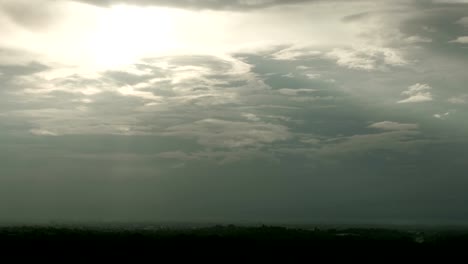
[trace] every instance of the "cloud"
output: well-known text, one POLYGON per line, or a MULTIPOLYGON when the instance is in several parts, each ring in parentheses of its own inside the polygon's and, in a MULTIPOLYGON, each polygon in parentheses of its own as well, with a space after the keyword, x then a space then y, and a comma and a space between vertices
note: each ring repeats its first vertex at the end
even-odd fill
POLYGON ((265 153, 260 150, 251 148, 250 149, 244 148, 245 149, 237 148, 233 149, 225 150, 215 150, 209 149, 200 151, 186 152, 179 150, 164 152, 155 155, 160 159, 178 161, 172 167, 176 166, 182 162, 185 166, 191 162, 196 162, 198 167, 201 161, 208 162, 214 162, 219 165, 223 165, 243 160, 251 160, 253 159, 260 160, 258 159, 274 162, 278 161, 273 153, 265 153))
POLYGON ((347 23, 349 22, 353 22, 361 20, 366 18, 370 16, 372 14, 368 12, 360 12, 360 13, 344 16, 342 19, 342 21, 347 23))
POLYGON ((299 96, 297 97, 291 97, 290 99, 291 101, 300 102, 312 102, 323 101, 327 101, 336 100, 336 98, 332 96, 299 96))
POLYGON ((277 52, 272 55, 272 58, 276 60, 290 60, 292 61, 302 59, 313 56, 317 56, 321 54, 322 52, 308 48, 304 48, 292 46, 285 49, 283 49, 277 52))
POLYGON ((447 113, 438 114, 434 114, 433 116, 438 119, 447 119, 451 113, 452 112, 445 112, 447 113))
POLYGON ((433 33, 437 32, 437 30, 433 27, 427 26, 425 25, 421 27, 423 31, 433 33))
POLYGON ((242 116, 246 118, 246 119, 250 121, 257 122, 261 120, 257 115, 250 113, 243 113, 242 116))
POLYGON ((380 47, 374 46, 359 46, 351 48, 336 48, 326 54, 330 58, 335 59, 338 65, 352 69, 365 70, 371 71, 372 70, 382 69, 385 66, 400 66, 405 65, 408 63, 402 56, 398 50, 391 48, 380 47))
POLYGON ((204 9, 227 10, 248 10, 266 8, 281 5, 291 5, 319 1, 317 0, 290 0, 286 1, 280 0, 199 0, 195 1, 191 0, 79 0, 79 1, 102 6, 107 6, 115 4, 149 5, 173 7, 189 9, 204 9))
POLYGON ((156 157, 166 159, 173 159, 185 161, 188 161, 197 159, 196 156, 188 154, 179 150, 180 151, 175 151, 163 152, 156 155, 156 157))
POLYGON ((434 3, 443 4, 463 4, 468 3, 468 0, 433 0, 434 3))
POLYGON ((373 150, 386 150, 406 152, 418 144, 422 144, 426 143, 425 140, 418 139, 420 132, 416 130, 412 129, 410 130, 391 130, 382 133, 368 134, 361 134, 345 137, 333 139, 328 139, 328 144, 325 140, 325 144, 317 151, 317 155, 323 155, 327 156, 354 153, 367 153, 373 150))
POLYGON ((433 39, 429 38, 416 35, 413 36, 411 36, 404 39, 404 41, 411 44, 420 43, 431 43, 433 39))
POLYGON ((456 23, 457 24, 467 27, 468 27, 468 15, 467 17, 463 17, 459 19, 456 23))
MULTIPOLYGON (((0 107, 3 114, 9 117, 10 122, 14 119, 23 121, 31 127, 22 128, 28 130, 32 127, 45 127, 57 134, 64 135, 101 135, 105 134, 116 135, 153 135, 163 132, 165 128, 199 119, 210 118, 216 113, 224 117, 234 119, 245 113, 245 109, 234 110, 230 107, 248 104, 250 94, 268 93, 269 88, 261 79, 251 72, 251 65, 233 57, 195 56, 164 56, 145 59, 133 65, 125 66, 113 71, 95 72, 91 74, 71 74, 51 69, 39 63, 32 63, 24 65, 1 65, 2 74, 0 80, 4 88, 2 92, 8 92, 8 98, 0 107), (9 87, 5 87, 7 80, 9 87)), ((251 121, 260 120, 252 114, 247 116, 251 121)))
MULTIPOLYGON (((9 46, 28 50, 62 65, 71 65, 102 68, 131 63, 141 57, 182 54, 210 54, 214 55, 250 52, 260 53, 273 48, 291 46, 271 56, 279 60, 296 60, 320 56, 320 52, 325 52, 334 47, 355 44, 362 30, 352 25, 343 25, 340 19, 343 14, 375 7, 374 1, 339 1, 342 5, 330 5, 321 0, 262 1, 182 0, 121 0, 86 0, 80 1, 96 5, 89 5, 66 0, 49 2, 59 2, 65 6, 63 17, 46 30, 37 30, 25 33, 14 28, 9 29, 3 40, 9 46), (186 10, 171 8, 149 8, 139 5, 169 6, 192 9, 214 9, 220 12, 186 10), (294 4, 287 8, 273 8, 248 12, 230 12, 234 10, 246 10, 285 5, 294 4), (95 6, 109 6, 109 8, 99 8, 95 6), (218 34, 221 32, 230 32, 230 34, 218 34), (316 5, 307 4, 316 2, 316 5), (122 39, 122 35, 128 36, 122 39)), ((387 25, 379 25, 384 29, 387 25)))
POLYGON ((321 139, 317 138, 303 138, 305 139, 301 139, 300 142, 303 143, 313 145, 319 145, 321 143, 321 139))
POLYGON ((306 74, 307 78, 312 79, 317 79, 321 77, 321 74, 313 73, 306 73, 305 76, 306 74))
POLYGON ((457 38, 457 39, 449 41, 451 43, 457 43, 464 44, 468 44, 468 36, 461 36, 457 38))
POLYGON ((30 75, 50 69, 49 67, 43 64, 33 61, 25 65, 11 64, 0 64, 0 71, 1 75, 0 78, 5 78, 9 77, 9 78, 17 76, 21 76, 30 75))
POLYGON ((418 83, 408 87, 409 89, 401 93, 404 95, 408 96, 408 98, 398 101, 398 103, 414 103, 431 101, 433 100, 433 96, 432 95, 428 90, 433 89, 427 84, 422 84, 418 83))
POLYGON ((452 97, 447 100, 449 102, 453 104, 466 104, 468 101, 468 94, 464 94, 456 97, 452 97))
POLYGON ((31 129, 30 132, 31 134, 41 136, 57 136, 58 134, 48 130, 44 129, 31 129))
POLYGON ((400 123, 396 122, 388 121, 382 121, 384 122, 380 122, 374 123, 368 126, 369 128, 373 128, 381 130, 393 131, 406 130, 414 130, 419 128, 419 125, 417 124, 400 123))
POLYGON ((60 1, 35 0, 34 4, 31 4, 31 2, 26 0, 2 0, 0 3, 0 14, 2 14, 9 18, 14 23, 23 27, 38 30, 36 29, 41 29, 55 22, 60 15, 63 11, 62 6, 58 2, 60 1))
POLYGON ((131 86, 125 86, 118 89, 118 90, 122 95, 129 96, 133 96, 138 97, 143 99, 147 99, 153 101, 161 101, 162 99, 162 97, 161 96, 157 96, 150 92, 146 91, 140 91, 131 86))
POLYGON ((308 88, 293 89, 287 88, 283 88, 278 90, 279 93, 285 95, 295 96, 301 93, 310 93, 318 91, 316 89, 308 88))
POLYGON ((291 135, 286 126, 281 125, 258 122, 253 123, 247 122, 232 121, 216 119, 205 119, 190 123, 167 128, 164 135, 169 136, 181 136, 191 138, 197 138, 197 142, 204 146, 232 148, 251 146, 258 146, 263 144, 286 140, 291 137, 291 135))
MULTIPOLYGON (((13 188, 0 203, 21 209, 25 195, 40 197, 38 210, 19 210, 46 219, 50 210, 57 219, 63 215, 44 190, 56 190, 63 194, 57 202, 74 215, 109 218, 106 208, 114 209, 110 217, 123 218, 131 211, 134 219, 143 221, 161 215, 176 219, 192 219, 196 214, 214 218, 228 216, 262 219, 281 214, 304 221, 321 213, 314 209, 335 207, 344 220, 375 215, 374 205, 402 204, 400 200, 411 201, 412 209, 446 195, 438 186, 445 185, 455 215, 466 203, 466 153, 468 125, 463 121, 467 114, 466 104, 467 62, 462 48, 446 42, 463 34, 464 27, 454 23, 467 14, 462 6, 432 5, 423 1, 322 0, 313 5, 279 6, 295 1, 281 0, 268 1, 178 0, 102 0, 101 7, 64 0, 47 0, 67 7, 63 14, 59 8, 51 10, 64 18, 50 25, 39 9, 36 18, 21 18, 19 8, 13 18, 0 12, 0 46, 17 49, 23 58, 17 61, 14 53, 0 51, 0 161, 0 189, 6 189, 15 181, 24 188, 13 188), (114 65, 114 55, 125 57, 140 45, 144 50, 128 65, 114 65), (171 43, 182 46, 180 53, 158 52, 158 46, 171 43), (397 101, 421 101, 423 97, 438 101, 417 106, 397 104, 397 101), (107 66, 93 68, 94 56, 111 61, 107 66), (134 6, 140 4, 167 5, 186 9, 134 6), (81 189, 91 191, 85 201, 76 198, 81 189), (410 199, 423 190, 416 202, 410 199), (436 30, 424 31, 423 24, 436 30), (252 217, 241 212, 258 212, 252 217), (216 204, 234 205, 223 209, 216 204), (40 193, 25 193, 33 188, 40 193)), ((44 1, 20 0, 27 16, 44 1)), ((395 217, 415 216, 412 210, 403 212, 395 217)))

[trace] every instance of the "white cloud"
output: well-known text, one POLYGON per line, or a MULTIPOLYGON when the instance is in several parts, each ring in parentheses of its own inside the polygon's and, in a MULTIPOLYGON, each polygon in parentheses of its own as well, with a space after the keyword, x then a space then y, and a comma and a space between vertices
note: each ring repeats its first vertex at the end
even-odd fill
POLYGON ((300 66, 295 67, 299 70, 308 70, 312 68, 304 65, 300 65, 300 66))
POLYGON ((313 73, 306 73, 308 74, 304 74, 310 79, 317 79, 321 77, 321 74, 313 73))
POLYGON ((385 121, 381 122, 373 123, 367 127, 372 128, 383 130, 391 131, 408 130, 414 130, 419 128, 419 125, 417 124, 401 123, 389 121, 385 121))
POLYGON ((461 36, 457 38, 457 39, 449 41, 451 43, 457 43, 464 44, 468 44, 468 36, 461 36))
POLYGON ((401 93, 404 95, 408 96, 408 98, 398 101, 398 103, 410 103, 425 102, 434 100, 432 95, 428 90, 433 89, 427 84, 422 84, 418 83, 409 87, 409 89, 401 93))
POLYGON ((244 113, 241 115, 247 119, 247 120, 256 122, 262 120, 259 117, 254 114, 250 113, 244 113))
POLYGON ((447 113, 438 114, 434 114, 433 116, 438 119, 444 119, 448 118, 451 113, 452 112, 445 112, 447 113))
POLYGON ((292 118, 290 117, 278 115, 266 115, 265 117, 267 118, 279 120, 286 122, 288 122, 292 120, 292 118))
POLYGON ((372 46, 358 46, 351 48, 337 48, 326 54, 330 58, 335 59, 338 65, 352 69, 369 70, 367 71, 380 69, 386 65, 395 66, 400 66, 404 65, 408 63, 402 56, 399 51, 395 49, 382 47, 372 46))
POLYGON ((420 43, 431 43, 432 41, 433 40, 429 38, 416 35, 412 36, 411 36, 403 40, 406 42, 411 44, 420 43))
POLYGON ((459 19, 456 23, 462 25, 466 27, 468 27, 468 15, 467 17, 463 17, 459 19))
POLYGON ((398 103, 412 103, 423 102, 432 101, 432 95, 428 92, 424 92, 426 93, 419 93, 412 96, 406 99, 398 101, 398 103))
POLYGON ((423 84, 417 83, 413 85, 409 87, 410 88, 406 91, 402 92, 402 94, 407 95, 412 95, 419 92, 431 89, 431 87, 427 84, 423 84))
POLYGON ((57 136, 58 134, 48 130, 44 129, 31 129, 30 132, 31 134, 41 136, 57 136))
POLYGON ((275 53, 272 55, 273 59, 278 60, 296 60, 304 57, 311 56, 317 56, 321 54, 321 51, 311 50, 307 48, 295 47, 294 46, 279 51, 275 53))
POLYGON ((135 87, 129 86, 128 85, 118 89, 118 92, 126 96, 133 96, 149 100, 159 101, 163 98, 159 96, 155 96, 153 93, 144 91, 139 91, 134 88, 135 87))

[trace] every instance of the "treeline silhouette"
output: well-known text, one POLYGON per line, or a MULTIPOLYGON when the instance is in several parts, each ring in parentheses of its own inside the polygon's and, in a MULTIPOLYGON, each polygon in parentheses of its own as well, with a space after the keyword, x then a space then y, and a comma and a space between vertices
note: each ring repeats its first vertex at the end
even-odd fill
POLYGON ((42 226, 21 226, 0 228, 0 241, 3 249, 10 248, 26 250, 32 249, 65 253, 75 255, 80 252, 112 252, 112 256, 129 254, 135 252, 155 253, 172 251, 178 254, 221 253, 235 256, 240 254, 249 255, 253 254, 272 256, 293 251, 292 256, 299 256, 327 252, 334 254, 355 253, 379 252, 381 256, 389 256, 397 252, 420 253, 465 250, 468 246, 468 231, 409 231, 374 228, 318 229, 305 229, 269 226, 250 227, 229 225, 208 227, 188 228, 149 227, 127 228, 118 227, 42 226))

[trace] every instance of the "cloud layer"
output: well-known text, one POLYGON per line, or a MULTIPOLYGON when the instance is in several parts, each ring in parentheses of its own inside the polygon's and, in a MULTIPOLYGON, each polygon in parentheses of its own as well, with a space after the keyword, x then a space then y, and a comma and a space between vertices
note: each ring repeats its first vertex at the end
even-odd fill
POLYGON ((467 5, 461 2, 433 1, 182 1, 149 0, 129 1, 57 1, 39 0, 35 3, 7 0, 0 3, 0 146, 0 213, 14 221, 84 220, 139 221, 173 220, 234 222, 241 221, 315 222, 319 216, 331 222, 365 222, 424 221, 438 223, 467 218, 466 163, 468 140, 467 76, 468 60, 465 42, 467 5))

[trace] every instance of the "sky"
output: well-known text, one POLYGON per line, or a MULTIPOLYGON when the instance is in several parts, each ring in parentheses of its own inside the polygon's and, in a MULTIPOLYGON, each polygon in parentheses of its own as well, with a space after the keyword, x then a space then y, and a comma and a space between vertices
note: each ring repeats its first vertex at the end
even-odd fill
POLYGON ((137 221, 323 223, 428 223, 432 224, 465 223, 468 219, 468 79, 468 0, 329 0, 198 0, 0 0, 0 222, 89 221, 137 221))

